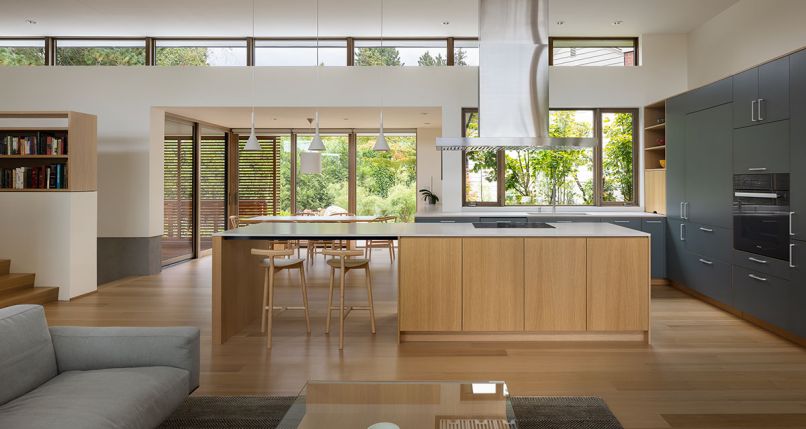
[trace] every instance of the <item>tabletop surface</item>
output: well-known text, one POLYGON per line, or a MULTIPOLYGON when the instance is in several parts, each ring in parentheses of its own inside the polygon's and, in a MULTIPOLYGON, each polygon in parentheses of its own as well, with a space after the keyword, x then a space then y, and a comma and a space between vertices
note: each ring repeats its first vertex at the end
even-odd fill
POLYGON ((322 216, 318 215, 314 216, 308 216, 290 215, 288 216, 258 216, 247 219, 250 222, 300 222, 323 223, 336 223, 359 222, 370 222, 376 220, 379 216, 322 216))
POLYGON ((395 423, 401 428, 449 428, 470 427, 515 428, 515 420, 507 387, 503 382, 490 381, 470 382, 393 381, 387 382, 348 382, 310 381, 306 385, 277 428, 314 428, 345 429, 366 428, 376 423, 383 422, 395 423))

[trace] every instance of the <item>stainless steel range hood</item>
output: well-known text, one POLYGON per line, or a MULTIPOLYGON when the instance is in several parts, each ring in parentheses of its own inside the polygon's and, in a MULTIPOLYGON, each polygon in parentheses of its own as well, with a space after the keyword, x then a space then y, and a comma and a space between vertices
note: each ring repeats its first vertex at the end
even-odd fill
POLYGON ((479 100, 480 138, 452 138, 442 137, 437 139, 437 150, 484 150, 566 148, 593 147, 597 141, 592 138, 550 138, 548 132, 549 111, 548 58, 549 54, 548 35, 548 0, 479 0, 479 100))

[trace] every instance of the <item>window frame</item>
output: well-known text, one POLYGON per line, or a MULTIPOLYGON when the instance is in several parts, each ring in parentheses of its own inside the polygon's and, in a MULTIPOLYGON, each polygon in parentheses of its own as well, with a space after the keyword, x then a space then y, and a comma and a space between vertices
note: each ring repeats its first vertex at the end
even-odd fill
POLYGON ((554 42, 557 41, 580 40, 590 40, 588 41, 599 40, 604 41, 617 40, 621 41, 626 40, 633 40, 634 55, 632 67, 636 67, 640 65, 639 54, 639 37, 614 37, 610 36, 604 37, 573 37, 563 36, 561 37, 549 37, 549 66, 554 66, 554 42))
MULTIPOLYGON (((45 38, 46 46, 45 50, 46 60, 46 65, 53 66, 73 67, 90 66, 97 66, 95 65, 65 65, 59 64, 58 49, 59 51, 59 42, 82 41, 115 42, 115 41, 124 42, 143 42, 143 64, 122 64, 106 65, 103 67, 130 67, 145 66, 149 65, 149 57, 151 49, 148 38, 142 37, 126 37, 114 36, 110 37, 100 36, 65 36, 63 37, 57 37, 45 38)), ((107 46, 110 48, 125 48, 128 46, 107 46)), ((65 47, 68 48, 80 48, 78 47, 65 47)))
MULTIPOLYGON (((593 149, 593 205, 575 205, 567 207, 637 207, 641 204, 638 194, 641 187, 639 171, 640 167, 639 116, 640 112, 639 108, 617 108, 562 107, 558 108, 551 108, 550 111, 575 111, 579 110, 592 111, 594 115, 593 134, 598 143, 593 149), (604 179, 602 163, 603 159, 603 136, 602 115, 607 113, 629 113, 633 115, 633 162, 633 193, 631 201, 617 202, 606 202, 603 198, 604 179)), ((462 150, 462 207, 544 207, 548 205, 506 205, 506 187, 505 183, 506 177, 504 151, 499 149, 496 153, 497 159, 497 167, 498 200, 494 202, 467 202, 466 188, 467 150, 462 150)), ((478 108, 462 108, 461 121, 461 136, 466 137, 466 122, 467 114, 479 112, 478 108)), ((481 118, 478 125, 481 130, 481 118)))
MULTIPOLYGON (((50 47, 51 43, 50 43, 48 38, 44 37, 19 37, 15 36, 11 37, 4 36, 0 36, 0 48, 8 48, 13 46, 5 45, 2 42, 24 41, 42 41, 43 45, 43 49, 44 59, 43 64, 30 65, 24 67, 37 67, 48 66, 52 65, 49 59, 50 47)), ((0 67, 20 67, 16 65, 4 65, 0 64, 0 67)))

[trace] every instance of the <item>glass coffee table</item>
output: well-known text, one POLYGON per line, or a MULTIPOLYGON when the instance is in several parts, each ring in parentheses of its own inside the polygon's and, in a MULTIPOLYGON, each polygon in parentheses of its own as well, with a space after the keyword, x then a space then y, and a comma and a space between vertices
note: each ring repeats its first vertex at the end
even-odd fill
MULTIPOLYGON (((309 381, 277 427, 283 429, 301 428, 362 429, 381 423, 391 423, 402 429, 416 428, 455 429, 517 429, 507 387, 503 382, 457 382, 401 381, 387 382, 309 381)), ((378 428, 392 429, 396 426, 377 425, 378 428)))

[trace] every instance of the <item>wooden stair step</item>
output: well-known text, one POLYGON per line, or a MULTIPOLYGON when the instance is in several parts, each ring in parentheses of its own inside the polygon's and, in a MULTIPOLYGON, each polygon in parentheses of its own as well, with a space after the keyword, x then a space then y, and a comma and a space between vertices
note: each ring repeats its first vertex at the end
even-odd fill
POLYGON ((33 288, 35 283, 35 274, 25 273, 14 273, 10 274, 0 274, 0 292, 29 288, 33 288))
POLYGON ((2 274, 6 274, 10 273, 10 265, 11 261, 7 259, 0 259, 0 275, 2 274))
POLYGON ((56 301, 58 298, 58 294, 59 288, 55 287, 35 287, 31 288, 14 290, 0 292, 0 308, 21 304, 38 304, 43 305, 47 303, 56 301))

